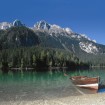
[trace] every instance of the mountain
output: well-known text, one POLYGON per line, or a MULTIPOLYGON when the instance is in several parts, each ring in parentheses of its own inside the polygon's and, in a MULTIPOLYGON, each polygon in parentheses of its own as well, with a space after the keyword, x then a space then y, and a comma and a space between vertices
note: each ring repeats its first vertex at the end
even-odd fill
POLYGON ((24 26, 24 23, 23 25, 21 21, 16 19, 13 23, 13 26, 19 27, 24 26))
POLYGON ((16 20, 12 23, 6 23, 8 22, 4 23, 6 24, 0 23, 0 49, 18 47, 25 46, 23 47, 32 46, 39 46, 45 48, 45 47, 49 48, 53 48, 60 49, 64 50, 70 53, 72 53, 80 59, 81 61, 91 63, 98 64, 100 60, 101 65, 104 61, 105 64, 105 60, 103 59, 105 56, 105 45, 103 45, 96 43, 96 41, 91 39, 84 34, 80 34, 72 31, 71 29, 67 27, 68 28, 63 28, 55 24, 52 25, 43 20, 40 21, 36 23, 33 27, 34 28, 29 28, 24 25, 21 21, 17 20, 16 20), (1 28, 4 27, 6 28, 1 28))
POLYGON ((1 30, 0 33, 0 45, 2 49, 13 48, 14 48, 23 47, 21 46, 26 47, 36 45, 38 45, 40 41, 39 40, 38 36, 30 29, 26 27, 22 26, 20 27, 12 27, 6 30, 1 30))
POLYGON ((9 28, 13 25, 11 23, 7 22, 3 22, 1 23, 0 24, 0 29, 3 29, 4 30, 9 28))
MULTIPOLYGON (((73 52, 76 53, 76 47, 82 51, 86 53, 93 54, 97 54, 102 53, 100 54, 104 53, 104 49, 100 47, 103 46, 98 44, 97 44, 95 40, 92 40, 85 35, 83 34, 79 34, 74 32, 69 28, 61 28, 60 26, 56 25, 51 25, 44 21, 39 21, 41 22, 37 22, 36 26, 35 24, 33 29, 36 34, 40 37, 41 37, 41 38, 43 45, 45 44, 43 42, 49 47, 50 47, 54 46, 55 43, 58 43, 61 47, 62 45, 62 48, 73 52), (53 42, 54 40, 54 43, 50 43, 49 42, 50 40, 49 40, 50 38, 53 42), (44 40, 43 37, 42 39, 43 35, 45 37, 46 37, 45 41, 44 40), (46 44, 48 42, 50 44, 47 44, 46 44), (53 46, 48 46, 51 45, 53 46)), ((58 46, 56 45, 55 45, 56 48, 58 46)))
POLYGON ((40 30, 48 32, 51 36, 52 34, 56 34, 60 33, 58 34, 64 33, 68 33, 69 34, 73 33, 71 29, 69 28, 61 28, 60 26, 53 24, 55 25, 48 24, 46 21, 42 20, 38 22, 34 25, 33 31, 34 30, 40 30))
POLYGON ((10 28, 14 26, 15 28, 15 26, 18 27, 25 26, 24 23, 23 25, 21 21, 16 19, 16 20, 12 22, 14 23, 4 22, 0 23, 0 29, 5 30, 10 28))
POLYGON ((103 45, 96 43, 96 41, 91 39, 84 34, 79 34, 74 32, 69 28, 63 28, 59 26, 54 24, 54 25, 49 24, 45 21, 38 21, 40 22, 36 22, 38 23, 34 25, 33 30, 40 39, 41 41, 40 45, 43 47, 57 48, 64 49, 69 52, 71 52, 75 54, 80 59, 85 62, 97 62, 97 64, 99 59, 101 63, 104 61, 105 62, 105 61, 104 59, 103 61, 103 57, 105 57, 105 45, 103 45))
POLYGON ((46 22, 43 20, 39 22, 37 22, 34 26, 35 28, 41 30, 49 30, 50 29, 50 25, 46 22))

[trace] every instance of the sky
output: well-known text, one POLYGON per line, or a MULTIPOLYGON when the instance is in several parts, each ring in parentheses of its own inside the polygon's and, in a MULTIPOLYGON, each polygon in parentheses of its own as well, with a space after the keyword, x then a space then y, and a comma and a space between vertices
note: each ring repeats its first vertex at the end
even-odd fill
POLYGON ((0 22, 4 22, 4 21, 8 22, 12 22, 16 19, 18 19, 23 22, 26 26, 33 27, 33 26, 37 21, 44 20, 49 23, 52 24, 56 24, 64 28, 64 27, 68 27, 72 29, 73 31, 78 33, 85 34, 92 39, 97 41, 97 43, 104 44, 105 46, 105 0, 0 0, 0 22))

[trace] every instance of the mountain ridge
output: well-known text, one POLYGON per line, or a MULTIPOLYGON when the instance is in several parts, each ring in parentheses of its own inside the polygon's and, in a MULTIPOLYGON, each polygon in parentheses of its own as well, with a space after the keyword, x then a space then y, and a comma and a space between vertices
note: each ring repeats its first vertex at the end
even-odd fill
POLYGON ((105 45, 100 44, 96 43, 96 41, 91 39, 85 35, 83 34, 79 34, 74 32, 69 28, 63 28, 59 26, 54 24, 54 25, 49 24, 45 21, 40 21, 36 23, 33 27, 34 28, 30 28, 23 24, 21 21, 17 20, 12 23, 7 23, 2 25, 1 23, 0 25, 1 25, 0 27, 2 27, 4 26, 4 28, 1 28, 0 33, 0 50, 13 48, 26 47, 38 46, 44 48, 48 48, 61 49, 66 51, 70 53, 70 54, 74 54, 75 56, 79 58, 80 61, 87 62, 88 62, 90 65, 92 61, 93 64, 101 65, 99 63, 99 60, 102 65, 103 65, 104 62, 105 64, 105 60, 103 59, 105 56, 105 45))
MULTIPOLYGON (((71 30, 71 29, 67 27, 65 28, 63 28, 55 24, 52 25, 48 23, 44 20, 42 20, 40 21, 33 25, 35 26, 31 27, 31 29, 36 30, 34 29, 38 30, 42 30, 47 31, 50 29, 49 34, 50 32, 50 36, 52 33, 56 33, 67 32, 69 34, 73 34, 74 32, 74 34, 76 33, 71 30)), ((24 24, 19 20, 18 19, 14 20, 12 23, 6 22, 1 22, 0 25, 0 29, 5 30, 14 26, 25 26, 25 24, 24 24)), ((78 34, 82 36, 81 37, 87 38, 89 40, 91 40, 90 38, 89 38, 84 34, 78 34)), ((72 35, 72 37, 76 37, 74 36, 72 35)), ((96 40, 93 40, 92 41, 96 42, 94 41, 96 40)), ((78 37, 79 39, 80 37, 80 36, 78 37)), ((29 26, 28 28, 30 28, 29 26)))
MULTIPOLYGON (((100 44, 96 43, 96 41, 91 39, 87 36, 84 34, 80 34, 73 32, 70 28, 66 27, 68 28, 63 28, 55 24, 52 25, 48 23, 44 20, 42 20, 36 23, 33 27, 34 28, 30 28, 26 26, 20 21, 16 19, 13 23, 4 22, 0 23, 0 29, 3 30, 7 30, 13 27, 25 27, 31 29, 39 38, 40 36, 40 40, 43 40, 45 42, 42 37, 45 37, 52 40, 51 41, 54 41, 55 44, 56 42, 58 46, 60 46, 66 50, 68 49, 72 51, 74 52, 72 53, 76 52, 75 49, 76 45, 77 46, 83 51, 90 54, 94 54, 96 55, 97 53, 101 53, 105 52, 104 50, 103 52, 100 46, 102 44, 98 45, 100 44), (76 43, 78 44, 74 44, 74 42, 76 43), (68 47, 70 46, 71 48, 68 47), (43 35, 45 36, 42 36, 43 35)), ((47 45, 45 46, 52 47, 47 44, 49 44, 49 40, 46 40, 47 45)), ((53 43, 54 42, 52 42, 52 46, 54 46, 53 43)), ((45 44, 42 41, 43 45, 45 44)))

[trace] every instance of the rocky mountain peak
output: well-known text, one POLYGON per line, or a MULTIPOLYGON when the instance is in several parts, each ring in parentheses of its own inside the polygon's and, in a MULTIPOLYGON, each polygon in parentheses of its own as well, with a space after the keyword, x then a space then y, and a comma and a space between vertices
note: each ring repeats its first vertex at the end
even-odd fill
POLYGON ((42 21, 37 22, 34 26, 33 30, 42 30, 46 31, 51 35, 56 35, 56 33, 58 37, 58 33, 60 36, 61 34, 64 35, 70 34, 74 32, 69 28, 63 28, 58 25, 54 24, 52 24, 52 25, 48 23, 44 20, 40 20, 42 21))
POLYGON ((24 26, 24 24, 21 24, 23 23, 19 20, 17 19, 13 22, 13 26, 24 26))
POLYGON ((44 20, 42 20, 38 22, 34 25, 34 28, 40 30, 40 29, 43 30, 49 30, 51 26, 44 20))

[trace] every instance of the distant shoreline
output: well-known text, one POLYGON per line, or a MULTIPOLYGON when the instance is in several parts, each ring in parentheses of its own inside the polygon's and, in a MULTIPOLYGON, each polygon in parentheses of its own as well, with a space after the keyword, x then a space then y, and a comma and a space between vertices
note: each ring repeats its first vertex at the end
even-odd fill
POLYGON ((19 67, 21 68, 10 68, 10 70, 28 70, 41 69, 49 69, 47 70, 52 69, 67 69, 69 67, 50 67, 46 68, 48 67, 43 68, 45 67, 39 68, 29 68, 27 67, 23 68, 19 67))

